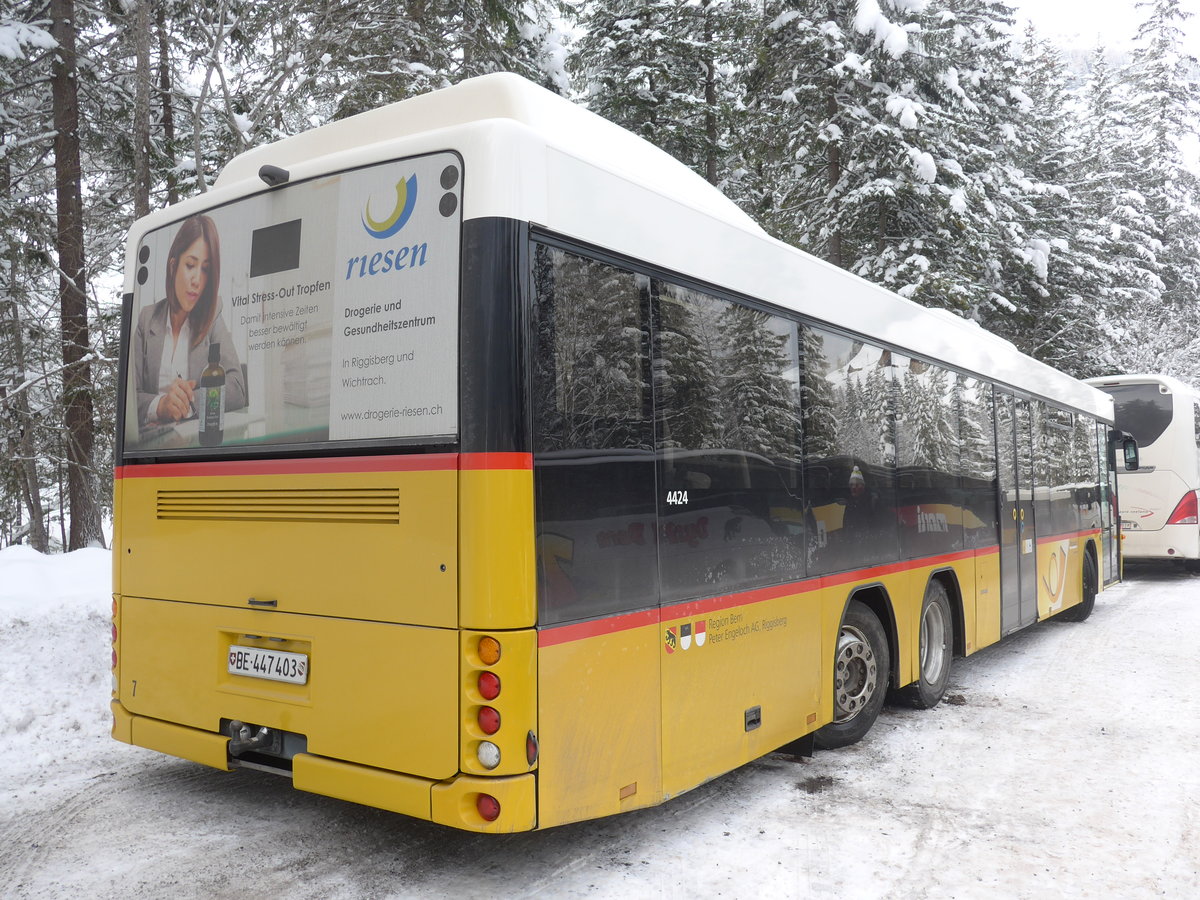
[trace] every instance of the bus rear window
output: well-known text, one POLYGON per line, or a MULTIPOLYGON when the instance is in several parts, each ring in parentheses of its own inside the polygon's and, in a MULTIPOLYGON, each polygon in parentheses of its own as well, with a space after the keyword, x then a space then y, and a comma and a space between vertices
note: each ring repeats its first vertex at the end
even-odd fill
POLYGON ((1138 384, 1106 385, 1100 387, 1114 397, 1115 407, 1115 421, 1118 428, 1132 435, 1141 448, 1145 448, 1157 440, 1171 423, 1173 415, 1171 394, 1161 392, 1158 383, 1138 384))
POLYGON ((147 233, 136 248, 134 297, 127 360, 125 451, 132 456, 232 452, 309 444, 379 444, 447 443, 457 438, 458 306, 463 167, 456 153, 442 152, 329 175, 266 191, 207 210, 147 233))

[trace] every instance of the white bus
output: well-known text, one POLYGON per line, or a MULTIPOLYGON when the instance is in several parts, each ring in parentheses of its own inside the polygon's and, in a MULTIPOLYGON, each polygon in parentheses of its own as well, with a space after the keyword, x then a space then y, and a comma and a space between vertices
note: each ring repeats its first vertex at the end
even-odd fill
POLYGON ((1134 559, 1189 560, 1195 566, 1200 559, 1200 529, 1197 500, 1200 489, 1200 391, 1180 381, 1163 375, 1136 374, 1092 379, 1090 383, 1114 396, 1116 427, 1132 436, 1139 443, 1139 467, 1132 471, 1119 471, 1118 492, 1124 556, 1134 559))

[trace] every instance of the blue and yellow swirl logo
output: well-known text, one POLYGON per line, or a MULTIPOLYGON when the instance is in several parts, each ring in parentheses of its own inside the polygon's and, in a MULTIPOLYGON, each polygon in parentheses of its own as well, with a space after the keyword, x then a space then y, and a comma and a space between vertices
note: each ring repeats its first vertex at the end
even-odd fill
POLYGON ((389 238, 401 230, 410 218, 415 207, 418 185, 415 173, 406 180, 402 179, 396 183, 396 204, 390 215, 382 220, 377 220, 371 215, 369 198, 362 216, 362 224, 367 233, 377 239, 389 238))

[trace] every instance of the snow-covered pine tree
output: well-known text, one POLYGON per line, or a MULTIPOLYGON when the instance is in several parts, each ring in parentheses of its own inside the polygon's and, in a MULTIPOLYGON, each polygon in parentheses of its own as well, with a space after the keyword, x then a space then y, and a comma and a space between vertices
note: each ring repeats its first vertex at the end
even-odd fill
POLYGON ((1191 14, 1183 10, 1179 0, 1141 0, 1136 6, 1146 17, 1139 29, 1126 75, 1131 146, 1138 162, 1131 184, 1146 199, 1147 211, 1153 222, 1162 282, 1162 294, 1156 307, 1139 311, 1146 326, 1138 360, 1146 368, 1194 380, 1200 360, 1200 262, 1200 190, 1196 176, 1186 167, 1178 140, 1194 130, 1200 91, 1192 77, 1199 63, 1184 47, 1182 26, 1191 14))
POLYGON ((1021 260, 1026 242, 1014 204, 1005 146, 1016 132, 1020 97, 1011 93, 1012 60, 1004 27, 1012 13, 998 0, 886 0, 860 3, 849 0, 819 0, 811 3, 769 3, 767 34, 757 80, 769 128, 782 138, 769 147, 764 182, 777 184, 773 195, 764 190, 762 206, 772 230, 836 263, 922 303, 980 315, 995 306, 1011 310, 1001 280, 1006 267, 1021 260))
POLYGON ((1030 101, 1014 143, 1013 170, 1023 191, 1019 198, 1026 244, 1023 262, 1006 286, 1018 309, 998 322, 1020 350, 1081 378, 1113 370, 1110 281, 1117 272, 1097 250, 1109 239, 1097 222, 1085 213, 1086 176, 1080 171, 1084 154, 1078 129, 1074 128, 1066 94, 1067 72, 1059 49, 1039 38, 1030 26, 1025 33, 1018 69, 1019 87, 1030 101))
MULTIPOLYGON (((1025 90, 1013 37, 1013 12, 1006 0, 941 0, 923 42, 932 56, 945 55, 952 64, 939 69, 938 82, 945 90, 947 160, 940 165, 961 170, 961 187, 952 188, 948 235, 957 258, 955 277, 970 293, 969 315, 999 333, 1017 340, 1024 332, 1024 324, 1053 303, 1046 285, 1048 261, 1053 250, 1064 248, 1063 241, 1044 227, 1037 204, 1067 196, 1052 167, 1035 168, 1045 154, 1034 122, 1039 114, 1038 101, 1025 90)), ((1039 99, 1046 99, 1050 87, 1046 84, 1039 99)))
POLYGON ((1103 284, 1093 312, 1104 335, 1099 367, 1114 371, 1132 371, 1143 367, 1139 349, 1150 338, 1142 324, 1157 309, 1163 285, 1160 276, 1161 245, 1144 195, 1135 187, 1140 163, 1134 148, 1127 105, 1122 88, 1107 61, 1104 48, 1098 47, 1091 56, 1089 73, 1077 102, 1078 106, 1073 117, 1079 134, 1072 142, 1078 149, 1070 168, 1070 188, 1081 228, 1075 233, 1082 253, 1103 273, 1103 284))
POLYGON ((743 104, 740 78, 748 46, 745 36, 752 21, 753 5, 745 0, 590 0, 583 5, 582 34, 567 63, 589 109, 659 146, 714 184, 726 183, 740 164, 728 152, 743 104))
POLYGON ((457 69, 451 73, 451 81, 499 71, 515 72, 549 89, 562 92, 567 84, 564 66, 563 33, 554 20, 559 7, 550 0, 524 0, 514 3, 503 0, 457 0, 446 7, 450 33, 458 36, 457 69))

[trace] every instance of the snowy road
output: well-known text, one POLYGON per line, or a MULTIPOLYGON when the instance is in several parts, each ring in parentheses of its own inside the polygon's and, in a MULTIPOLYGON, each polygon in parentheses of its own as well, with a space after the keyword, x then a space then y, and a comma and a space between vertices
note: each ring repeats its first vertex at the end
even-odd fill
POLYGON ((1200 576, 1133 568, 1126 583, 1101 595, 1093 617, 1084 624, 1045 623, 957 663, 948 700, 932 712, 888 709, 863 744, 801 763, 775 754, 655 809, 540 833, 495 837, 465 834, 293 790, 281 778, 250 772, 222 773, 113 742, 108 737, 108 605, 100 550, 71 577, 39 575, 39 603, 11 600, 14 566, 65 566, 71 559, 31 560, 7 550, 0 560, 0 895, 21 898, 271 897, 275 898, 679 896, 770 897, 1185 897, 1200 883, 1200 706, 1194 694, 1200 679, 1200 576))

